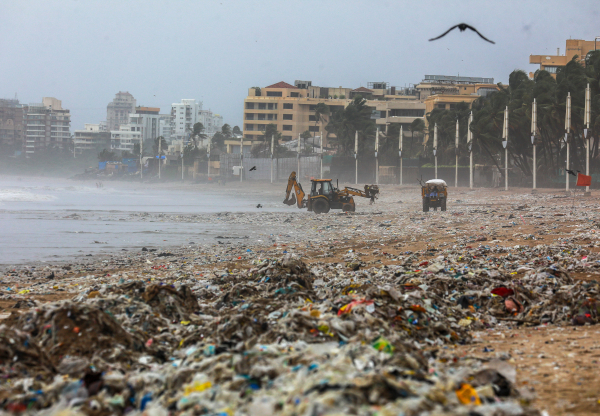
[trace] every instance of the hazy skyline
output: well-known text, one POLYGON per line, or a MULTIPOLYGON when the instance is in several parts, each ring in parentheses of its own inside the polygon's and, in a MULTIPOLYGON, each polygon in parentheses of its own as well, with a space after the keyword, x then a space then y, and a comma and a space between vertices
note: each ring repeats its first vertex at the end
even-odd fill
POLYGON ((13 98, 16 92, 21 103, 41 102, 43 96, 57 97, 72 114, 71 130, 82 129, 85 123, 97 123, 106 119, 106 107, 118 91, 129 91, 140 105, 160 107, 162 113, 169 113, 171 104, 185 98, 194 98, 203 102, 205 108, 222 115, 225 123, 242 127, 243 101, 250 86, 264 87, 280 81, 311 80, 317 86, 355 88, 373 81, 385 81, 400 87, 420 82, 425 74, 493 77, 495 82, 507 82, 510 72, 519 68, 531 73, 538 67, 528 63, 530 54, 555 54, 558 47, 564 55, 565 40, 570 38, 592 40, 599 35, 600 2, 596 1, 563 2, 546 0, 542 1, 316 1, 131 1, 105 1, 7 1, 0 4, 0 98, 13 98), (457 29, 435 43, 427 41, 460 22, 471 24, 497 44, 489 44, 470 31, 460 33, 457 29))

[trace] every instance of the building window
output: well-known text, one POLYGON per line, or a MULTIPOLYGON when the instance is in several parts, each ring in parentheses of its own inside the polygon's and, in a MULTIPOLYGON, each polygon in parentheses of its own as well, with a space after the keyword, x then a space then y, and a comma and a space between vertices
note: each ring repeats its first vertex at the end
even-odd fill
POLYGON ((292 125, 283 125, 283 131, 291 131, 292 129, 292 125))
POLYGON ((545 66, 543 69, 548 72, 552 74, 556 74, 557 72, 558 67, 554 66, 545 66))
POLYGON ((267 91, 267 96, 274 97, 282 97, 282 92, 280 91, 267 91))
POLYGON ((390 117, 424 117, 425 110, 423 109, 391 109, 390 112, 390 117))
POLYGON ((291 92, 290 95, 292 97, 298 97, 300 96, 298 92, 291 92))
POLYGON ((268 120, 277 120, 277 114, 268 114, 268 120))
POLYGON ((277 104, 275 103, 269 103, 268 105, 268 109, 271 110, 277 110, 277 104))
POLYGON ((284 103, 283 105, 283 109, 288 109, 292 110, 293 108, 293 104, 291 103, 284 103))
POLYGON ((282 140, 285 141, 290 141, 292 140, 292 136, 282 136, 282 140))
POLYGON ((245 126, 245 130, 249 131, 253 131, 254 129, 254 125, 252 124, 246 124, 245 126))
POLYGON ((247 113, 245 119, 248 120, 254 120, 254 114, 250 113, 247 113))
POLYGON ((261 110, 265 110, 266 108, 266 104, 264 103, 259 103, 258 105, 258 109, 261 110))
POLYGON ((437 104, 436 103, 435 108, 444 109, 446 108, 446 105, 444 104, 437 104))
POLYGON ((309 131, 312 132, 319 132, 319 126, 309 126, 309 131))
POLYGON ((265 131, 266 129, 266 125, 258 125, 257 128, 258 126, 258 131, 265 131))
POLYGON ((293 115, 291 114, 283 114, 283 120, 293 120, 293 115))
POLYGON ((264 114, 258 114, 258 120, 266 120, 266 115, 264 114))
POLYGON ((246 109, 254 109, 254 103, 248 102, 246 104, 246 109))

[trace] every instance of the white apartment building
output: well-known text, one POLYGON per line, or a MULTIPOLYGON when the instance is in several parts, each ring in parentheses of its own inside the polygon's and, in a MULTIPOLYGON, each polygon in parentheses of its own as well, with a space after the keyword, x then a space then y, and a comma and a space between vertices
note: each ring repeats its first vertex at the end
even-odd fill
MULTIPOLYGON (((187 138, 195 123, 200 122, 204 125, 205 129, 204 133, 210 138, 218 131, 220 131, 223 124, 223 120, 222 116, 212 113, 212 111, 202 109, 202 102, 198 102, 194 99, 182 99, 180 103, 173 103, 171 113, 171 135, 172 139, 178 139, 187 138)), ((199 146, 204 146, 208 143, 199 143, 199 146)))
POLYGON ((126 151, 133 152, 134 144, 140 144, 142 139, 142 125, 139 117, 136 117, 136 114, 130 114, 130 122, 127 124, 121 124, 119 130, 111 131, 111 150, 126 151))
POLYGON ((70 142, 70 111, 61 107, 61 100, 51 97, 43 97, 42 103, 29 104, 27 110, 24 114, 23 126, 24 134, 24 149, 27 155, 31 155, 43 149, 53 147, 62 149, 68 146, 70 142))
POLYGON ((74 151, 75 155, 79 155, 87 151, 100 151, 103 149, 107 149, 111 147, 111 137, 110 132, 103 131, 100 124, 92 124, 86 123, 83 130, 74 130, 74 151))

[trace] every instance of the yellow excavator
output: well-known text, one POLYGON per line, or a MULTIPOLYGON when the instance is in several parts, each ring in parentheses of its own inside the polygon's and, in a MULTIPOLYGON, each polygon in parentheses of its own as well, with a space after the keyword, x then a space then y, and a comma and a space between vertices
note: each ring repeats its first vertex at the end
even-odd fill
POLYGON ((285 199, 283 203, 287 205, 292 205, 297 204, 298 208, 305 208, 318 214, 328 212, 332 209, 340 209, 345 212, 355 212, 355 207, 354 196, 370 198, 370 205, 374 202, 379 193, 379 189, 377 185, 365 185, 364 191, 359 189, 347 187, 341 190, 332 186, 332 179, 311 179, 311 188, 310 193, 306 200, 301 184, 297 182, 296 176, 296 172, 292 172, 288 180, 285 199))

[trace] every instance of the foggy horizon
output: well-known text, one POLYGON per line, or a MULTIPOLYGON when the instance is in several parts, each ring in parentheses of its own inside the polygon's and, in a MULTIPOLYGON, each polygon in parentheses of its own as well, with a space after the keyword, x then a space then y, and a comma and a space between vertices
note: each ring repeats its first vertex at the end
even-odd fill
POLYGON ((243 101, 252 86, 264 87, 280 81, 309 80, 316 86, 357 88, 373 81, 382 81, 401 87, 420 82, 425 75, 455 75, 494 78, 494 82, 507 83, 510 72, 518 68, 533 73, 539 65, 528 64, 529 54, 555 54, 558 47, 564 55, 565 39, 593 40, 600 32, 596 24, 600 9, 598 2, 584 1, 567 5, 557 1, 531 2, 488 2, 466 1, 456 5, 433 1, 411 2, 290 2, 264 1, 257 3, 219 1, 170 3, 155 1, 119 3, 114 1, 96 2, 63 1, 55 2, 34 1, 5 3, 0 8, 0 45, 5 61, 0 70, 0 98, 17 98, 24 104, 41 102, 42 97, 56 97, 71 114, 71 130, 83 129, 84 123, 97 123, 106 120, 106 107, 118 91, 129 91, 141 106, 159 107, 162 113, 169 113, 171 104, 190 97, 202 102, 203 108, 223 116, 223 122, 242 127, 243 101), (489 44, 470 31, 460 33, 457 29, 433 43, 427 40, 462 22, 470 24, 497 44, 489 44))

